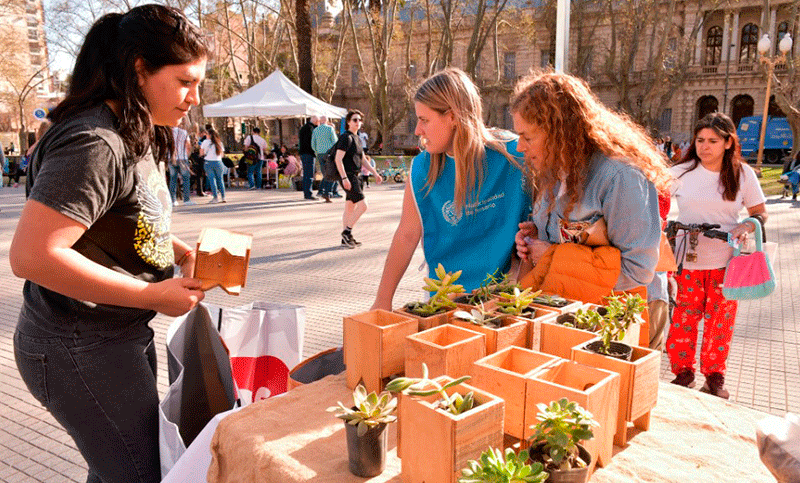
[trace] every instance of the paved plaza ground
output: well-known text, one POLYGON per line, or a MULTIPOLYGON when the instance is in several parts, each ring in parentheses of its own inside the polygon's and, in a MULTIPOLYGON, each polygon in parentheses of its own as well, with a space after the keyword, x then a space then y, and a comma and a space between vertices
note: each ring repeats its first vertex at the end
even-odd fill
MULTIPOLYGON (((342 316, 368 310, 373 301, 386 254, 400 215, 403 185, 391 183, 365 190, 370 208, 353 232, 364 246, 352 250, 340 247, 342 199, 330 204, 303 200, 300 192, 286 190, 268 191, 230 190, 227 204, 208 205, 203 198, 194 198, 198 205, 177 207, 173 213, 172 230, 187 242, 194 243, 202 227, 221 227, 254 234, 247 284, 240 297, 229 296, 217 288, 207 293, 207 301, 233 307, 257 300, 293 303, 306 307, 305 357, 341 344, 342 316)), ((769 239, 779 243, 778 255, 773 262, 778 284, 775 294, 766 299, 741 303, 728 364, 727 379, 732 401, 770 414, 800 413, 800 339, 800 203, 770 197, 767 206, 771 218, 767 223, 769 239)), ((85 464, 66 433, 29 393, 19 377, 13 357, 12 336, 21 304, 23 281, 12 276, 8 262, 8 251, 24 200, 24 188, 1 188, 0 194, 0 330, 0 482, 45 482, 86 481, 85 464)), ((395 297, 395 306, 422 298, 422 254, 418 248, 395 297)), ((158 385, 162 396, 168 387, 164 336, 172 319, 161 314, 153 320, 159 359, 158 385)), ((663 355, 661 377, 665 382, 672 378, 663 355)))

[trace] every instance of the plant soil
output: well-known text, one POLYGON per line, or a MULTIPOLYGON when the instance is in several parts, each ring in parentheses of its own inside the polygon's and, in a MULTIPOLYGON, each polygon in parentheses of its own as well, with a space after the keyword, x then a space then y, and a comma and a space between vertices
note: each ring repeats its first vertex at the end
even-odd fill
POLYGON ((602 341, 596 340, 589 343, 584 348, 588 350, 600 354, 626 361, 630 361, 632 357, 632 347, 626 344, 619 342, 611 342, 608 355, 602 351, 602 341))

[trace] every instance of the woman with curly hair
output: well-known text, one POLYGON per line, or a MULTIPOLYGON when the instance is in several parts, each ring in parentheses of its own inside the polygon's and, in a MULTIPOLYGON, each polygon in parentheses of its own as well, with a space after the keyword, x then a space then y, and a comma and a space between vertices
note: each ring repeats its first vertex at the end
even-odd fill
POLYGON ((521 156, 517 151, 517 138, 507 132, 491 131, 484 125, 481 99, 477 88, 465 73, 457 69, 449 68, 435 74, 422 83, 414 97, 417 122, 415 133, 420 138, 425 150, 414 158, 405 192, 401 219, 390 248, 373 308, 390 309, 395 290, 409 263, 416 247, 421 241, 431 277, 439 262, 449 271, 463 270, 459 282, 467 291, 478 287, 488 274, 508 271, 514 250, 513 237, 519 222, 524 220, 529 210, 521 156))
MULTIPOLYGON (((729 117, 721 113, 711 113, 695 124, 693 141, 682 160, 670 169, 678 180, 673 191, 679 210, 677 220, 683 223, 716 223, 733 238, 743 243, 749 233, 757 229, 751 221, 739 223, 739 214, 744 210, 763 224, 767 218, 765 198, 754 170, 742 160, 735 125, 729 117)), ((667 342, 667 351, 675 378, 672 383, 686 387, 694 387, 694 372, 698 327, 702 319, 704 328, 700 360, 701 371, 707 380, 701 391, 727 399, 730 395, 723 385, 726 363, 737 310, 737 301, 726 299, 722 293, 722 285, 727 264, 733 255, 733 248, 723 241, 700 236, 690 258, 682 253, 683 269, 675 278, 678 286, 675 308, 667 342)), ((679 234, 675 246, 680 246, 684 234, 679 234)))
POLYGON ((532 220, 521 224, 516 236, 517 252, 521 259, 530 261, 535 267, 525 282, 549 291, 557 289, 564 296, 582 296, 581 300, 599 300, 612 291, 643 292, 652 279, 658 258, 661 229, 658 206, 658 190, 667 191, 671 179, 665 161, 643 129, 628 118, 605 107, 582 80, 562 73, 537 73, 523 79, 517 84, 511 103, 515 131, 520 135, 518 148, 535 177, 532 220), (574 258, 578 252, 586 254, 585 264, 578 263, 574 258), (571 244, 584 245, 580 250, 571 244))

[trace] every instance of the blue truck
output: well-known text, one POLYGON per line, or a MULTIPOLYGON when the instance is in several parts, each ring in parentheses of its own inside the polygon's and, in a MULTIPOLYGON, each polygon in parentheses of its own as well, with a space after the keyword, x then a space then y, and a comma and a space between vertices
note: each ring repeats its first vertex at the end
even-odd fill
MULTIPOLYGON (((783 157, 791 154, 793 143, 792 130, 785 117, 773 117, 768 117, 764 146, 764 161, 768 163, 780 163, 783 157)), ((746 159, 756 159, 757 157, 762 119, 761 115, 741 118, 737 132, 741 145, 742 156, 746 159)))

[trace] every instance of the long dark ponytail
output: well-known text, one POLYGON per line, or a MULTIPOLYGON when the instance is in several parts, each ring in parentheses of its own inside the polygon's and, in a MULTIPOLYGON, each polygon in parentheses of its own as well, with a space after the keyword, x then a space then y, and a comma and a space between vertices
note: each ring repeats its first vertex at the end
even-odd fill
POLYGON ((166 159, 172 151, 174 142, 169 127, 153 125, 149 106, 139 86, 135 64, 137 59, 141 59, 150 74, 167 65, 183 64, 204 57, 208 57, 209 51, 200 31, 190 23, 179 10, 161 5, 149 4, 131 9, 127 14, 113 13, 105 15, 95 22, 86 37, 77 58, 66 98, 49 115, 52 122, 58 123, 109 99, 120 103, 119 133, 134 162, 139 159, 151 148, 156 159, 166 159))

